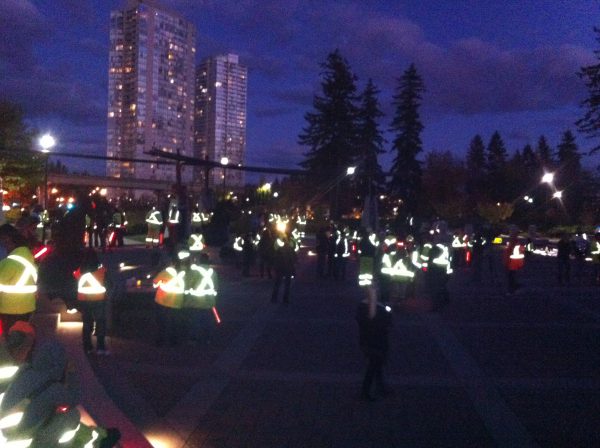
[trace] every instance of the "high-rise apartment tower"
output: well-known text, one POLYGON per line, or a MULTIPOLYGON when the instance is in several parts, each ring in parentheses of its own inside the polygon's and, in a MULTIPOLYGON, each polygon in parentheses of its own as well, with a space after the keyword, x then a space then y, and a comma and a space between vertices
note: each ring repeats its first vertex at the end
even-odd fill
MULTIPOLYGON (((152 0, 129 0, 123 10, 112 11, 110 19, 109 88, 108 117, 107 155, 132 158, 149 158, 145 154, 154 148, 189 156, 194 154, 194 100, 196 31, 194 26, 177 14, 164 9, 152 0)), ((108 176, 166 180, 175 180, 175 168, 171 165, 164 165, 108 161, 108 176)), ((191 181, 192 169, 183 172, 184 181, 191 181)))
MULTIPOLYGON (((243 164, 244 160, 246 139, 247 68, 239 63, 239 57, 234 54, 227 54, 206 59, 198 67, 196 73, 195 147, 196 156, 219 162, 225 158, 229 166, 243 164)), ((242 171, 223 168, 215 168, 210 171, 209 178, 209 185, 214 188, 239 188, 244 186, 244 175, 242 171)), ((202 168, 197 175, 203 176, 202 168)))

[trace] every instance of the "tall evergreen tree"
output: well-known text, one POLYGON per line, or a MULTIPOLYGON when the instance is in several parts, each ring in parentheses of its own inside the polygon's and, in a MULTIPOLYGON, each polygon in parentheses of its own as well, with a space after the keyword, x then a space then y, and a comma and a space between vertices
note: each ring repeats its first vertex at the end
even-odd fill
POLYGON ((564 133, 561 141, 557 149, 557 157, 561 172, 568 173, 571 177, 573 179, 581 172, 581 156, 579 153, 577 145, 573 134, 570 130, 564 131, 564 133))
POLYGON ((587 195, 584 187, 585 183, 581 165, 581 157, 573 134, 570 130, 566 130, 563 135, 560 143, 557 148, 557 155, 559 166, 556 183, 558 189, 564 189, 563 196, 563 201, 567 215, 567 222, 577 222, 582 210, 587 195))
POLYGON ((357 174, 355 176, 359 194, 364 196, 371 193, 375 193, 382 188, 385 181, 384 175, 378 161, 378 155, 384 152, 383 145, 385 140, 379 128, 378 119, 384 115, 380 110, 377 96, 379 91, 370 78, 361 96, 361 104, 358 111, 357 135, 358 151, 358 161, 357 174))
POLYGON ((536 155, 538 162, 538 174, 542 174, 546 171, 552 171, 555 166, 555 162, 552 155, 552 150, 548 144, 546 140, 545 136, 541 135, 539 138, 536 150, 536 155))
POLYGON ((470 210, 475 210, 477 203, 482 201, 486 195, 485 187, 486 169, 486 162, 485 145, 480 135, 476 135, 471 141, 466 156, 466 180, 465 187, 467 195, 467 203, 470 210))
MULTIPOLYGON (((599 62, 591 65, 582 67, 578 74, 584 81, 588 91, 588 97, 580 104, 584 111, 583 117, 576 122, 579 131, 585 134, 590 138, 596 138, 600 137, 600 50, 595 50, 594 52, 599 62)), ((600 44, 600 28, 594 27, 594 32, 597 34, 596 39, 600 44)), ((590 151, 593 152, 600 150, 600 143, 590 151)))
POLYGON ((536 155, 533 149, 530 144, 526 144, 522 151, 522 159, 523 165, 527 170, 527 171, 531 172, 531 170, 535 170, 537 166, 536 155))
POLYGON ((507 183, 507 152, 502 139, 498 131, 495 131, 491 138, 486 151, 487 160, 488 182, 488 195, 494 202, 499 201, 506 201, 511 200, 507 183))
POLYGON ((357 112, 356 77, 352 72, 348 63, 338 49, 328 55, 326 61, 320 65, 322 70, 322 95, 315 95, 313 102, 314 111, 305 114, 305 119, 307 123, 299 137, 299 143, 309 147, 301 166, 308 170, 313 182, 329 193, 330 213, 331 217, 335 219, 339 218, 339 192, 348 190, 340 187, 341 183, 347 184, 347 180, 343 177, 347 168, 355 163, 357 154, 356 130, 357 112))
POLYGON ((421 178, 422 174, 421 163, 417 158, 422 149, 421 133, 424 127, 420 118, 419 110, 425 88, 422 79, 418 73, 414 64, 411 64, 398 81, 398 85, 392 103, 395 108, 395 114, 390 128, 395 134, 392 149, 396 155, 393 161, 390 188, 391 193, 402 200, 407 214, 413 215, 416 211, 421 187, 421 178))

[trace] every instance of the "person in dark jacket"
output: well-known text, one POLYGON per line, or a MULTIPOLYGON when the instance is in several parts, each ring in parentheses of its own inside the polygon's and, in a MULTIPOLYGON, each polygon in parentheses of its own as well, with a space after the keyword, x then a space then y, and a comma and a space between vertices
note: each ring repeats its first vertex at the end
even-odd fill
POLYGON ((388 358, 389 346, 389 332, 392 322, 391 308, 376 301, 376 294, 369 294, 359 305, 357 309, 356 318, 359 329, 359 339, 360 347, 367 360, 367 366, 362 384, 360 399, 366 401, 374 401, 375 397, 371 393, 372 385, 375 381, 376 391, 379 396, 385 396, 390 395, 392 391, 386 388, 383 377, 383 367, 388 358))
POLYGON ((272 277, 272 270, 274 247, 273 249, 274 242, 272 233, 268 226, 265 226, 263 230, 260 235, 260 240, 258 244, 259 269, 261 278, 264 278, 265 274, 266 274, 270 280, 272 277))
POLYGON ((561 286, 565 283, 568 285, 570 284, 570 258, 572 250, 572 243, 570 239, 566 233, 562 233, 559 240, 557 244, 558 281, 561 286))
POLYGON ((278 301, 279 289, 283 280, 284 286, 283 301, 284 305, 289 303, 289 299, 291 280, 295 275, 296 254, 293 242, 287 235, 284 234, 277 237, 274 246, 275 251, 274 254, 275 281, 271 299, 271 302, 275 303, 278 301))

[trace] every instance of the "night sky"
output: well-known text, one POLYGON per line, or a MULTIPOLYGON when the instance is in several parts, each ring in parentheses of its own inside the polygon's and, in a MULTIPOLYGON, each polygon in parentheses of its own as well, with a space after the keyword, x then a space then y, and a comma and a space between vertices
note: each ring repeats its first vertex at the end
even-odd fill
MULTIPOLYGON (((594 61, 593 50, 598 47, 592 27, 600 25, 599 2, 591 0, 548 1, 384 0, 373 1, 175 0, 161 3, 181 13, 198 27, 197 59, 225 52, 237 53, 249 69, 247 149, 246 164, 295 167, 305 149, 297 145, 297 137, 305 124, 303 115, 312 108, 312 96, 319 91, 319 65, 331 50, 339 48, 358 77, 359 91, 370 77, 381 90, 380 103, 386 115, 380 124, 387 129, 391 120, 391 97, 397 79, 412 61, 427 85, 422 110, 424 151, 447 150, 463 155, 472 137, 479 132, 487 143, 494 129, 500 132, 510 153, 545 134, 551 146, 556 147, 562 133, 582 114, 578 105, 587 93, 576 74, 580 67, 594 61)), ((0 0, 0 97, 23 104, 30 124, 41 131, 52 131, 59 140, 57 150, 104 154, 106 149, 107 77, 109 34, 109 11, 123 7, 125 0, 0 0)), ((104 164, 64 160, 74 169, 103 173, 104 164)), ((581 149, 589 149, 593 144, 580 135, 576 136, 581 149)), ((390 155, 381 158, 384 166, 389 166, 390 155)))

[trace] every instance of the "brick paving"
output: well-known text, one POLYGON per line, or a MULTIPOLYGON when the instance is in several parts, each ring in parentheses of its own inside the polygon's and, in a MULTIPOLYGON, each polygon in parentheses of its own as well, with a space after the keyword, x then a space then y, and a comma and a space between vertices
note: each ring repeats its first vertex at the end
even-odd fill
MULTIPOLYGON (((537 258, 530 262, 520 280, 525 285, 521 293, 506 298, 503 274, 499 270, 496 281, 473 285, 467 270, 458 270, 451 282, 452 304, 438 313, 426 312, 427 300, 401 303, 392 332, 392 350, 386 373, 396 395, 368 404, 357 399, 364 364, 358 347, 354 311, 362 292, 352 282, 314 281, 314 258, 303 256, 289 306, 269 304, 271 281, 244 277, 232 266, 217 264, 221 288, 218 306, 223 321, 209 346, 183 343, 176 347, 153 347, 154 325, 151 312, 143 309, 125 311, 111 338, 112 357, 90 359, 93 368, 114 402, 151 441, 174 447, 372 447, 600 446, 600 290, 593 286, 589 275, 582 284, 560 288, 555 281, 553 259, 537 258)), ((132 262, 146 257, 142 248, 109 255, 109 266, 125 258, 132 262)), ((355 264, 349 265, 349 280, 354 278, 355 264)))

